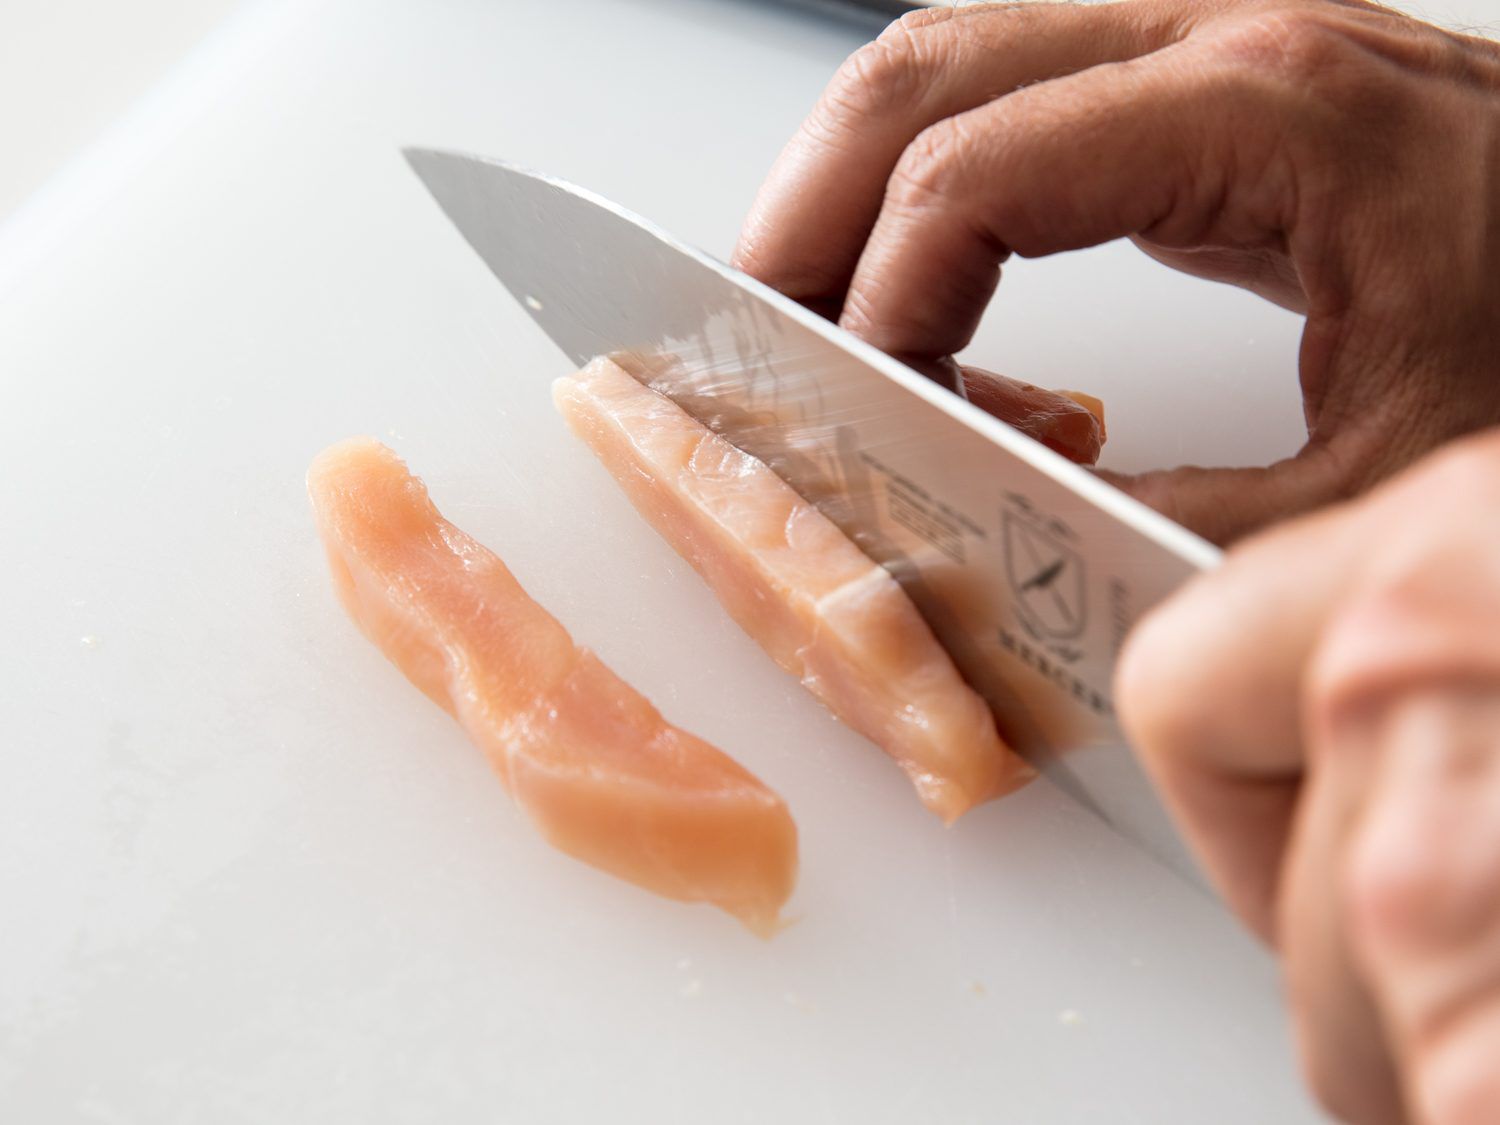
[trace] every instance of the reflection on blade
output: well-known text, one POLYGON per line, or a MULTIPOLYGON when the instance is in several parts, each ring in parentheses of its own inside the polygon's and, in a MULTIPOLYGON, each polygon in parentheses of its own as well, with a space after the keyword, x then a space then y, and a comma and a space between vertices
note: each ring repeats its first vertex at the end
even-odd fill
POLYGON ((466 239, 539 325, 577 365, 604 353, 778 472, 899 579, 971 682, 989 699, 1008 738, 1049 777, 1125 833, 1186 874, 1196 870, 1117 732, 1110 694, 1113 665, 1129 625, 1190 575, 1218 561, 1214 548, 1019 433, 770 289, 677 241, 610 202, 558 180, 496 161, 427 150, 408 150, 407 158, 466 239))

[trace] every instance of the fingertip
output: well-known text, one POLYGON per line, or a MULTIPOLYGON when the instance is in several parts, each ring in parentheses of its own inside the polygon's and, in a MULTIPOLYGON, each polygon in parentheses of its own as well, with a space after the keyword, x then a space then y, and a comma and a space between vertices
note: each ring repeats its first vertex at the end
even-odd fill
POLYGON ((1214 658, 1206 647, 1200 601, 1201 578, 1195 580, 1141 618, 1127 636, 1116 665, 1114 689, 1117 712, 1127 737, 1149 763, 1159 763, 1176 755, 1181 748, 1199 744, 1206 730, 1200 702, 1201 694, 1192 688, 1195 667, 1214 658))
POLYGON ((760 265, 760 242, 764 232, 764 224, 757 214, 753 212, 746 217, 728 261, 731 267, 763 281, 760 265))
POLYGON ((972 232, 959 217, 958 210, 936 206, 920 214, 888 206, 881 214, 847 285, 840 325, 888 354, 942 356, 955 355, 970 344, 1001 278, 1001 265, 1007 252, 972 232))
POLYGON ((829 281, 827 272, 799 260, 796 255, 788 252, 785 226, 771 221, 765 217, 766 212, 759 201, 745 221, 730 259, 731 266, 793 298, 799 300, 827 285, 829 281))

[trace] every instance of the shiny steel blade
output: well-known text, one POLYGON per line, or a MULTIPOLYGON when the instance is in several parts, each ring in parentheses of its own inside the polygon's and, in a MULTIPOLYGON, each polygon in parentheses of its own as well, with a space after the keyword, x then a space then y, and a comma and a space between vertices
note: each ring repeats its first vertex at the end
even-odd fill
POLYGON ((1141 614, 1219 556, 1213 547, 1015 430, 760 283, 675 239, 615 204, 566 182, 498 161, 432 150, 406 150, 406 157, 470 245, 575 364, 606 353, 743 449, 764 460, 900 580, 968 678, 992 702, 1007 737, 1049 777, 1124 833, 1185 874, 1196 870, 1117 730, 1111 698, 1111 674, 1124 636, 1141 614))

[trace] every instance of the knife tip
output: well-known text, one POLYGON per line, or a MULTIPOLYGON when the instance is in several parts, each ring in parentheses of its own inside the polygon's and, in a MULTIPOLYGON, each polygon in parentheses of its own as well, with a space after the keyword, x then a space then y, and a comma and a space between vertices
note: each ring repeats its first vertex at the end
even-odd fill
POLYGON ((409 165, 415 169, 420 170, 421 165, 440 155, 439 151, 421 146, 403 145, 399 150, 402 156, 409 165))

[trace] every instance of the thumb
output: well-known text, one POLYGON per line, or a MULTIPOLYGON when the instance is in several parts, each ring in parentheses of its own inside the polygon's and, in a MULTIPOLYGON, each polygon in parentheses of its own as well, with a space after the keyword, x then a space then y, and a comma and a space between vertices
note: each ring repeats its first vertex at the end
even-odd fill
POLYGON ((1346 475, 1327 445, 1309 445, 1296 455, 1264 467, 1236 468, 1209 468, 1186 466, 1131 475, 1097 469, 1098 476, 1213 543, 1223 546, 1287 517, 1303 514, 1344 496, 1346 475))

